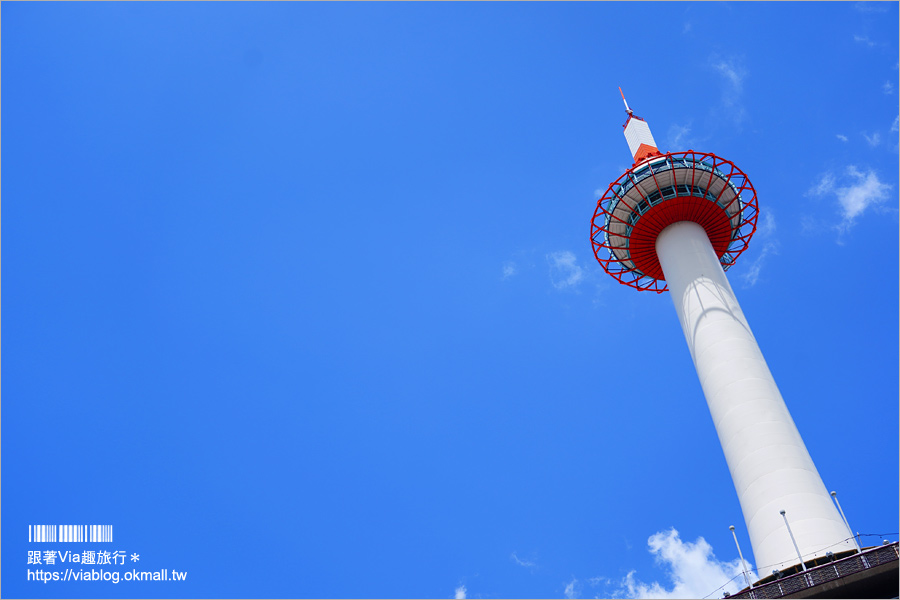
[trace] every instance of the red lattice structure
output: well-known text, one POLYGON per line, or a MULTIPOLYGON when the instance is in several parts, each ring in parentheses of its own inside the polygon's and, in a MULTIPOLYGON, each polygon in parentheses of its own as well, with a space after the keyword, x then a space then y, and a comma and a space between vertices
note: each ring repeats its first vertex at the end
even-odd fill
POLYGON ((730 268, 741 253, 745 251, 756 228, 758 213, 756 191, 745 174, 732 163, 713 154, 688 151, 657 155, 634 166, 612 183, 598 202, 591 224, 591 237, 594 255, 606 271, 621 283, 638 289, 662 293, 668 289, 656 253, 655 244, 658 234, 669 225, 681 221, 694 221, 703 227, 724 269, 730 268))

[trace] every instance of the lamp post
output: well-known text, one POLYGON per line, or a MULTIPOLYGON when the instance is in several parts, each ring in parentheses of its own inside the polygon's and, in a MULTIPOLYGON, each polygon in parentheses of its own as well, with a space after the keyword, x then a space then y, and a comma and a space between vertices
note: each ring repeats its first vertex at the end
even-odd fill
POLYGON ((744 577, 749 588, 753 587, 747 572, 748 571, 746 562, 742 554, 741 549, 738 542, 735 531, 735 527, 733 525, 728 527, 733 535, 734 539, 742 564, 744 577))
POLYGON ((797 545, 789 524, 786 518, 786 511, 781 509, 780 513, 783 518, 788 531, 790 537, 798 556, 802 570, 806 571, 805 563, 804 562, 798 546, 797 545))
POLYGON ((858 553, 861 553, 861 549, 857 539, 853 534, 845 515, 838 500, 836 491, 829 492, 837 505, 839 511, 844 523, 846 526, 849 533, 850 533, 856 547, 858 553))

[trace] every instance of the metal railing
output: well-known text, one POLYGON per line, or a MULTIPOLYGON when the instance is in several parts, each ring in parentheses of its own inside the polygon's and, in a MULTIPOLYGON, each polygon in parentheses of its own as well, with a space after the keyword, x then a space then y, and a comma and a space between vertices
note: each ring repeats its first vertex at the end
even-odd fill
POLYGON ((810 568, 806 571, 790 575, 776 581, 757 586, 751 589, 729 596, 729 600, 742 598, 759 599, 774 599, 779 598, 884 564, 900 560, 900 550, 898 550, 898 541, 891 544, 866 550, 861 553, 826 564, 810 568))
MULTIPOLYGON (((613 193, 620 199, 632 188, 637 184, 651 177, 655 174, 659 174, 665 171, 680 168, 711 172, 716 176, 727 181, 730 177, 706 160, 685 157, 677 158, 669 156, 665 156, 655 159, 651 159, 646 166, 635 168, 624 182, 613 187, 613 193)), ((697 153, 701 157, 705 158, 709 155, 697 153)))

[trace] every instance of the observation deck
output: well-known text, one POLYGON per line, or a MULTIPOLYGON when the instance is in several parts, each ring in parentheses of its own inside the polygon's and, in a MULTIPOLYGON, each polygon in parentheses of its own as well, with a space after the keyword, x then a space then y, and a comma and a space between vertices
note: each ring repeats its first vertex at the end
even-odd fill
POLYGON ((591 238, 595 256, 607 272, 624 284, 640 290, 666 291, 665 279, 655 249, 656 238, 668 225, 681 221, 694 221, 703 227, 724 269, 728 269, 745 249, 756 228, 758 209, 755 190, 746 175, 732 163, 713 154, 688 151, 656 155, 637 164, 612 183, 598 203, 591 225, 591 238))

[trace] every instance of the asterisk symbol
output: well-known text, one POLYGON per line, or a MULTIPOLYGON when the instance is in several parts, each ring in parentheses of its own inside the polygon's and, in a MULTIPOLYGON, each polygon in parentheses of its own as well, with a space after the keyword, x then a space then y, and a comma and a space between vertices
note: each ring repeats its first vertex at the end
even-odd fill
POLYGON ((139 561, 139 554, 135 553, 134 552, 131 556, 131 560, 134 562, 139 561))

